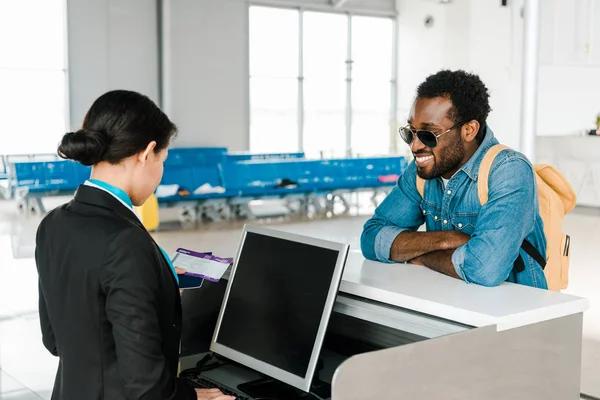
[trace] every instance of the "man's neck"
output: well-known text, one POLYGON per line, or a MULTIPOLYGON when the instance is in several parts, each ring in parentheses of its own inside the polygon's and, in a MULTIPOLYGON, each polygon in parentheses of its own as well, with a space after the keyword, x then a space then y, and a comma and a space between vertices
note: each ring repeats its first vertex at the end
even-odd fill
POLYGON ((448 172, 441 177, 445 179, 450 179, 462 166, 466 164, 477 151, 483 142, 484 141, 487 128, 485 127, 488 125, 484 125, 479 128, 484 132, 481 142, 476 139, 465 149, 465 154, 462 160, 456 168, 448 172))

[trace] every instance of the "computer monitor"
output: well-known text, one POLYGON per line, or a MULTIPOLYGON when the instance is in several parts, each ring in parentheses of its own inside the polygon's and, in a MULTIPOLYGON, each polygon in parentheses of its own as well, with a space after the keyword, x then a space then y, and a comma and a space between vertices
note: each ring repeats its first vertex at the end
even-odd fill
POLYGON ((240 245, 228 283, 210 348, 214 352, 305 392, 309 392, 319 357, 323 340, 337 294, 348 252, 348 245, 317 239, 260 227, 245 226, 243 232, 240 245))

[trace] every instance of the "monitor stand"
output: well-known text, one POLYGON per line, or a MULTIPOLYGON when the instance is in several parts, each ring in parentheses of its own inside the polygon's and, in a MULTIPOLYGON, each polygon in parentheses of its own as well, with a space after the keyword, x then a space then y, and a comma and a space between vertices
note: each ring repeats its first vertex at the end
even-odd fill
MULTIPOLYGON (((252 397, 257 399, 274 400, 308 400, 317 399, 314 396, 284 383, 271 378, 264 378, 241 384, 237 388, 241 391, 252 397)), ((329 399, 331 396, 331 385, 327 383, 314 379, 311 388, 311 392, 314 393, 322 399, 329 399)))

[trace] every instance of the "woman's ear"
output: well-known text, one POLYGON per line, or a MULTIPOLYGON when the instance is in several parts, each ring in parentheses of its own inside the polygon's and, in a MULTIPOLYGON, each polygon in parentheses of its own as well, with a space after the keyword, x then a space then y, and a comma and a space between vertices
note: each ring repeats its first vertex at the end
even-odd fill
POLYGON ((478 121, 477 120, 473 120, 468 122, 463 125, 461 134, 462 136, 463 141, 470 143, 470 142, 474 141, 479 131, 480 125, 478 121))
POLYGON ((149 161, 150 161, 152 155, 157 144, 155 141, 151 141, 143 151, 139 153, 138 160, 144 165, 149 161))

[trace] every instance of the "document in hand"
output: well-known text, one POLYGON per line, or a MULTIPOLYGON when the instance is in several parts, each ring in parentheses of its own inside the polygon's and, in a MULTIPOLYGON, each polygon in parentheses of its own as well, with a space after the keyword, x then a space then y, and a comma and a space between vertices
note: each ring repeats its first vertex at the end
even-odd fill
POLYGON ((213 282, 218 282, 233 261, 233 258, 223 258, 215 256, 211 254, 194 252, 190 250, 179 248, 176 252, 176 254, 173 259, 173 264, 186 270, 186 274, 184 275, 206 279, 213 282))

